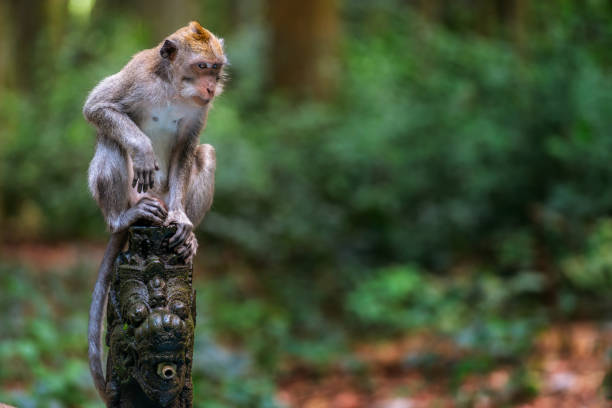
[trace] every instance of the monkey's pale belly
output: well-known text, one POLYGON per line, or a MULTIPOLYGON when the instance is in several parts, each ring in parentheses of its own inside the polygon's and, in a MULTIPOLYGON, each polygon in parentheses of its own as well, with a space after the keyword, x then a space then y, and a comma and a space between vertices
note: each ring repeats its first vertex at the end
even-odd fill
POLYGON ((151 140, 159 169, 154 172, 154 186, 153 191, 160 192, 167 190, 170 156, 173 149, 173 145, 176 140, 176 131, 172 132, 165 132, 143 128, 143 131, 148 135, 151 140))
POLYGON ((197 110, 183 104, 171 104, 164 106, 158 106, 150 108, 146 114, 140 126, 141 130, 150 138, 159 168, 154 174, 154 187, 146 193, 138 193, 137 200, 143 196, 152 195, 165 200, 168 192, 168 179, 171 155, 178 136, 178 130, 182 120, 187 117, 192 115, 197 114, 197 110))

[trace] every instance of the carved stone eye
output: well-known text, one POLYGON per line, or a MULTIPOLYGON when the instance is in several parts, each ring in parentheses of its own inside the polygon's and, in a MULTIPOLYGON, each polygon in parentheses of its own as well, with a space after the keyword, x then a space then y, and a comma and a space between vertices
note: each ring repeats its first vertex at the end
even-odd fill
POLYGON ((164 287, 166 282, 157 275, 153 277, 153 278, 149 283, 152 289, 160 289, 164 287))
POLYGON ((187 308, 185 304, 181 301, 174 301, 171 307, 172 312, 180 317, 180 318, 185 319, 187 318, 187 308))
POLYGON ((128 318, 134 326, 136 326, 142 322, 148 313, 148 311, 146 307, 143 303, 138 303, 140 304, 137 304, 130 310, 128 314, 128 318))
POLYGON ((208 64, 203 62, 202 63, 198 63, 198 68, 203 69, 208 68, 208 64))

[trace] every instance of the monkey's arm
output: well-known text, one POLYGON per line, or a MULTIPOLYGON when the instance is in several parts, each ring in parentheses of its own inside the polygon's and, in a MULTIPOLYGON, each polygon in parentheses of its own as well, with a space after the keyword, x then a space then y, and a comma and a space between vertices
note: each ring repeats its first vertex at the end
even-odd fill
POLYGON ((176 246, 185 241, 193 229, 193 225, 187 216, 184 209, 185 201, 185 196, 191 182, 190 177, 195 158, 195 153, 199 139, 199 134, 203 126, 203 121, 199 119, 182 125, 179 131, 178 143, 172 154, 169 171, 168 215, 166 219, 166 224, 177 223, 177 230, 174 236, 170 238, 169 243, 171 247, 176 246))
POLYGON ((130 95, 129 87, 120 73, 104 79, 90 94, 83 108, 83 113, 86 119, 98 128, 98 134, 114 141, 127 151, 133 161, 133 186, 138 185, 138 191, 145 190, 153 186, 153 171, 159 169, 150 139, 142 132, 126 112, 124 107, 129 105, 130 99, 137 100, 136 95, 130 95), (118 91, 125 88, 129 91, 118 91))

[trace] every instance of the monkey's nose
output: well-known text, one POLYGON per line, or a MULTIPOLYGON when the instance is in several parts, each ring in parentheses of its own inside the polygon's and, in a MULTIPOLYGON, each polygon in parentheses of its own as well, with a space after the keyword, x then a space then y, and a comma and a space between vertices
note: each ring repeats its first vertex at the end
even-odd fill
POLYGON ((214 89, 207 88, 206 91, 207 89, 208 94, 210 97, 214 96, 214 89))

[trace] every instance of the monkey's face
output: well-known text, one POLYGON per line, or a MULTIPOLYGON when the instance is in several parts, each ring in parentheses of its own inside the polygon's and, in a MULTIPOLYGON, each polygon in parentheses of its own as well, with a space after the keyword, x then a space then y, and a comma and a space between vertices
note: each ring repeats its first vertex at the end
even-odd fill
POLYGON ((185 69, 181 71, 180 83, 177 88, 181 97, 201 106, 207 105, 214 97, 220 93, 222 89, 220 85, 222 72, 223 62, 213 58, 202 58, 196 55, 190 62, 185 65, 185 69))
POLYGON ((224 79, 223 69, 227 62, 223 49, 223 42, 196 22, 191 22, 188 26, 180 29, 168 38, 161 47, 160 54, 162 58, 169 60, 172 71, 171 79, 179 96, 190 103, 203 107, 209 104, 213 98, 222 92, 224 79))

